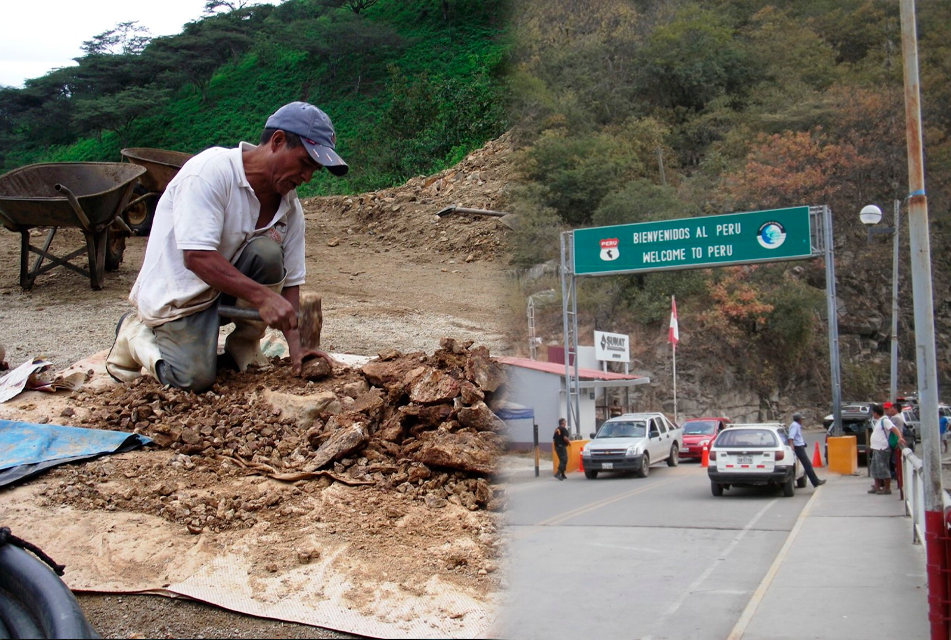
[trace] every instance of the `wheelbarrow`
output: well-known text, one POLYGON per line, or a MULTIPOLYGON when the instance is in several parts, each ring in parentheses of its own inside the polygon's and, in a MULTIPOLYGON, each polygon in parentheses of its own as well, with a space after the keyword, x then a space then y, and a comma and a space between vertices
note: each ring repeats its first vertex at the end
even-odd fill
POLYGON ((93 290, 103 289, 104 270, 117 270, 125 248, 125 239, 132 232, 122 219, 122 213, 131 197, 136 181, 146 170, 142 167, 125 163, 66 162, 34 164, 19 168, 0 176, 0 225, 21 234, 20 285, 24 290, 31 290, 38 276, 58 266, 64 267, 89 278, 93 290), (48 250, 59 227, 81 229, 86 239, 86 247, 78 249, 63 257, 53 255, 48 250), (30 244, 32 228, 47 228, 48 232, 42 248, 30 244), (69 262, 84 252, 88 254, 88 271, 69 262), (30 251, 38 255, 31 270, 28 263, 30 251))
POLYGON ((134 198, 127 207, 124 217, 129 227, 138 235, 149 235, 158 200, 168 185, 184 164, 194 154, 151 148, 127 148, 121 150, 121 155, 129 162, 146 168, 146 173, 139 178, 139 185, 135 186, 134 198))

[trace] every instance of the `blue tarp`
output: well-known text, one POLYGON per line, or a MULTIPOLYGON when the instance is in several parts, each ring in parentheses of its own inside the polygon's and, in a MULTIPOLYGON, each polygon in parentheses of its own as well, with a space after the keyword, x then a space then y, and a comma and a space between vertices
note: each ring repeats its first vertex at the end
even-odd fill
POLYGON ((16 421, 0 420, 0 487, 39 473, 48 468, 69 462, 91 458, 104 454, 125 452, 152 442, 147 437, 132 433, 73 427, 49 424, 38 424, 16 421))
POLYGON ((498 408, 495 413, 500 419, 505 420, 530 419, 534 419, 534 413, 533 408, 519 405, 512 403, 508 403, 505 405, 498 408))

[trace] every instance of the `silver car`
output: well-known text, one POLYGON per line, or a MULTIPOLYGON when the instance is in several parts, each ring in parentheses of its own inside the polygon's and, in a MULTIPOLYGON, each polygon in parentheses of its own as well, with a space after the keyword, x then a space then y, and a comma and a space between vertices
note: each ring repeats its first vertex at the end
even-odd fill
POLYGON ((640 477, 647 477, 651 464, 665 460, 668 466, 676 466, 679 461, 679 452, 683 445, 683 430, 660 412, 647 413, 632 413, 612 418, 603 423, 596 434, 591 434, 592 439, 582 448, 582 463, 586 478, 595 479, 602 471, 633 471, 640 477))

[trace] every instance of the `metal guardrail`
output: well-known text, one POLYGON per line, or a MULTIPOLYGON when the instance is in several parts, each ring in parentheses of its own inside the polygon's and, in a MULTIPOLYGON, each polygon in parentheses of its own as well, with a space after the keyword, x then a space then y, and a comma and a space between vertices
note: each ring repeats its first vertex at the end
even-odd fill
MULTIPOLYGON (((924 522, 925 516, 922 461, 911 450, 906 448, 902 451, 903 458, 902 465, 905 515, 912 517, 913 544, 920 544, 925 545, 925 539, 924 522)), ((943 491, 943 506, 946 514, 951 507, 951 496, 947 491, 943 491)))

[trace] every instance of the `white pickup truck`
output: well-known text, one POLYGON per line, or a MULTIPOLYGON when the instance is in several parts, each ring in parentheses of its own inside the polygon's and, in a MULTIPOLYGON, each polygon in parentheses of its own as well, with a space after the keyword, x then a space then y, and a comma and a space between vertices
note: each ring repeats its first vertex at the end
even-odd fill
POLYGON ((596 434, 591 434, 591 439, 582 449, 582 461, 586 478, 595 479, 601 471, 635 471, 639 477, 647 477, 651 464, 665 460, 668 466, 678 466, 679 452, 683 445, 683 429, 658 412, 645 413, 631 413, 612 418, 604 422, 596 434))

